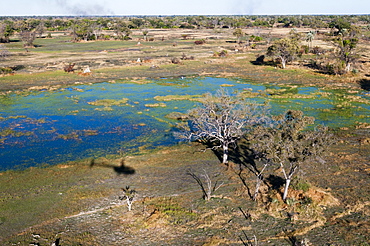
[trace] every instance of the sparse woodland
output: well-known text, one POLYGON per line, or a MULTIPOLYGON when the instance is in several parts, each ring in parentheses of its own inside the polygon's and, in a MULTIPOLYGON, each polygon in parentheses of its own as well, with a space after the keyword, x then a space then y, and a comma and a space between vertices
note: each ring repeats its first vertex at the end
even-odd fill
MULTIPOLYGON (((22 194, 18 196, 9 189, 0 202, 0 229, 6 218, 1 213, 1 201, 17 202, 30 196, 52 190, 60 204, 49 204, 47 217, 25 222, 28 228, 22 227, 19 217, 13 220, 16 228, 0 239, 6 245, 121 245, 240 245, 369 245, 370 216, 369 185, 370 122, 348 129, 333 129, 315 124, 315 119, 304 115, 303 111, 289 110, 279 115, 271 115, 268 104, 248 101, 248 90, 236 94, 230 89, 207 95, 197 101, 199 106, 185 114, 176 116, 177 124, 173 126, 176 136, 190 143, 161 149, 128 158, 100 158, 40 169, 31 169, 18 176, 13 172, 0 173, 1 184, 12 184, 22 194), (40 188, 15 185, 31 178, 32 171, 47 177, 56 177, 40 188), (62 193, 69 197, 65 201, 60 198, 62 193)), ((51 89, 55 85, 72 84, 76 81, 89 82, 113 81, 117 79, 134 79, 190 76, 246 76, 255 81, 264 80, 268 83, 278 79, 322 86, 346 84, 350 90, 370 90, 370 15, 346 16, 322 15, 316 16, 221 16, 53 17, 0 17, 0 96, 7 97, 11 91, 51 89), (68 52, 63 53, 63 47, 68 47, 68 52)))

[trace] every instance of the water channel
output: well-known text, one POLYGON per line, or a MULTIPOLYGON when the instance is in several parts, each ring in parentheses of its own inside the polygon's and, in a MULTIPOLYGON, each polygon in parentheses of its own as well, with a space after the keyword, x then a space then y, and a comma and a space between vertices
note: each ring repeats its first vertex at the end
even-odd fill
POLYGON ((174 112, 183 113, 200 104, 196 99, 203 96, 206 92, 214 93, 223 86, 231 93, 243 92, 244 96, 261 103, 267 101, 271 106, 271 113, 276 114, 282 113, 288 109, 298 109, 303 111, 305 115, 314 116, 317 124, 322 124, 336 128, 365 124, 370 124, 370 98, 368 92, 361 90, 349 92, 341 89, 321 89, 310 86, 291 86, 256 84, 246 80, 203 77, 183 78, 150 80, 138 82, 124 81, 109 82, 85 85, 78 85, 50 90, 8 94, 0 97, 0 171, 11 169, 59 163, 93 157, 133 153, 145 148, 154 148, 158 146, 176 144, 178 140, 174 139, 172 132, 172 126, 176 121, 167 116, 174 112))

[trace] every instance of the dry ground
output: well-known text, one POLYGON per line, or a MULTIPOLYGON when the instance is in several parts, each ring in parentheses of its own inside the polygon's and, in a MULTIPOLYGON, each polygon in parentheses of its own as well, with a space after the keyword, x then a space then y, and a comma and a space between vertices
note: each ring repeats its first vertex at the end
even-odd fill
MULTIPOLYGON (((311 163, 302 167, 299 182, 294 184, 290 193, 290 203, 286 204, 281 201, 281 194, 275 190, 263 185, 263 195, 254 203, 248 195, 248 190, 253 190, 255 178, 244 169, 242 176, 245 182, 241 182, 239 169, 237 165, 228 170, 220 164, 218 158, 210 151, 202 152, 199 145, 189 146, 185 145, 166 148, 142 155, 125 157, 126 170, 135 170, 135 174, 126 174, 120 171, 120 159, 97 159, 92 167, 90 160, 42 169, 35 169, 18 174, 43 177, 53 174, 70 181, 58 185, 58 180, 52 180, 43 185, 19 188, 17 193, 11 189, 6 192, 8 199, 20 202, 34 202, 44 195, 49 194, 51 200, 59 199, 59 202, 45 210, 45 201, 37 203, 39 207, 33 206, 33 211, 27 211, 2 221, 2 245, 27 245, 32 242, 41 245, 49 245, 59 238, 61 245, 242 245, 242 239, 257 237, 258 245, 297 245, 292 242, 307 242, 303 245, 365 245, 369 241, 370 219, 369 167, 370 157, 369 132, 343 133, 342 140, 331 149, 331 154, 325 158, 326 164, 311 163), (190 169, 199 175, 206 172, 211 176, 213 182, 219 181, 224 183, 209 202, 203 201, 199 185, 186 173, 190 169), (121 187, 130 186, 137 191, 132 211, 128 211, 126 204, 118 198, 122 195, 121 187), (310 184, 310 189, 301 190, 304 184, 310 184), (18 219, 23 219, 23 224, 19 224, 18 219)), ((16 187, 21 177, 11 172, 0 175, 0 180, 16 187)))
MULTIPOLYGON (((369 245, 370 215, 369 193, 370 157, 370 130, 366 129, 340 132, 338 143, 332 149, 324 164, 312 163, 302 168, 299 181, 292 188, 290 204, 282 203, 278 190, 264 187, 265 194, 255 203, 250 198, 247 191, 253 188, 255 179, 252 174, 244 173, 245 184, 240 180, 238 165, 226 171, 212 151, 198 152, 200 146, 177 146, 125 158, 125 164, 136 172, 128 175, 120 166, 120 159, 97 159, 92 166, 90 160, 44 168, 35 168, 18 172, 5 172, 0 174, 1 191, 0 238, 1 245, 50 245, 58 239, 61 245, 239 245, 255 236, 259 245, 297 245, 303 241, 307 245, 369 245), (209 174, 219 174, 213 179, 225 182, 208 203, 203 200, 199 186, 186 172, 190 168, 201 175, 205 168, 209 174), (128 184, 138 192, 131 212, 127 211, 127 207, 119 198, 122 193, 121 188, 128 184), (303 184, 310 184, 310 189, 301 191, 303 184)), ((38 52, 37 48, 26 51, 18 48, 10 49, 13 55, 1 62, 1 66, 25 66, 14 75, 0 78, 1 91, 87 82, 96 82, 129 78, 163 77, 189 75, 231 76, 248 78, 255 81, 289 83, 293 82, 324 86, 330 84, 346 88, 360 87, 359 80, 369 81, 369 53, 362 53, 362 73, 354 76, 337 77, 318 74, 297 64, 284 71, 270 67, 255 66, 249 63, 258 55, 265 53, 266 43, 255 50, 244 48, 225 41, 235 40, 230 30, 149 30, 149 37, 154 37, 154 42, 139 40, 141 33, 134 33, 134 40, 121 43, 123 47, 106 49, 105 43, 93 42, 91 51, 75 49, 69 52, 38 52), (88 65, 94 74, 86 77, 65 73, 61 70, 67 63, 75 63, 78 71, 88 65), (171 64, 171 58, 180 57, 184 54, 189 57, 194 55, 194 60, 184 60, 182 64, 171 64), (229 56, 216 58, 212 54, 226 49, 229 56), (207 38, 207 43, 198 47, 193 40, 207 38), (182 40, 181 34, 189 34, 188 40, 182 40)), ((277 36, 288 29, 260 30, 246 30, 247 34, 270 33, 277 36)), ((319 45, 331 45, 321 40, 316 40, 319 45)))

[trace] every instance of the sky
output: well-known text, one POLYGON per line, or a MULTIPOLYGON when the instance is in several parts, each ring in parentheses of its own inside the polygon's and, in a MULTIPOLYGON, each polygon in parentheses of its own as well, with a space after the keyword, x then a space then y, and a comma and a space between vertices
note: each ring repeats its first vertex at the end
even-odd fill
POLYGON ((4 1, 0 8, 0 16, 57 16, 106 15, 281 15, 304 14, 370 14, 370 0, 0 0, 4 1))

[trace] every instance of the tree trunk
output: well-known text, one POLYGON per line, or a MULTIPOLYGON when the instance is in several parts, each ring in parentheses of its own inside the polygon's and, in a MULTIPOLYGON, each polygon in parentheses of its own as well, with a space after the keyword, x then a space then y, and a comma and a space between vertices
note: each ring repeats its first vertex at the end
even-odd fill
POLYGON ((350 70, 351 64, 349 63, 347 63, 345 68, 345 72, 348 73, 350 70))
POLYGON ((286 60, 282 58, 281 61, 283 70, 284 69, 286 68, 286 60))
POLYGON ((223 144, 223 161, 222 163, 227 165, 228 163, 228 146, 227 144, 223 144))
POLYGON ((253 201, 256 201, 257 199, 257 198, 259 191, 260 186, 263 180, 263 178, 261 174, 257 175, 257 177, 255 191, 253 197, 253 201))
POLYGON ((285 188, 284 189, 283 200, 285 201, 287 197, 289 187, 291 180, 289 177, 287 180, 286 178, 285 188))

